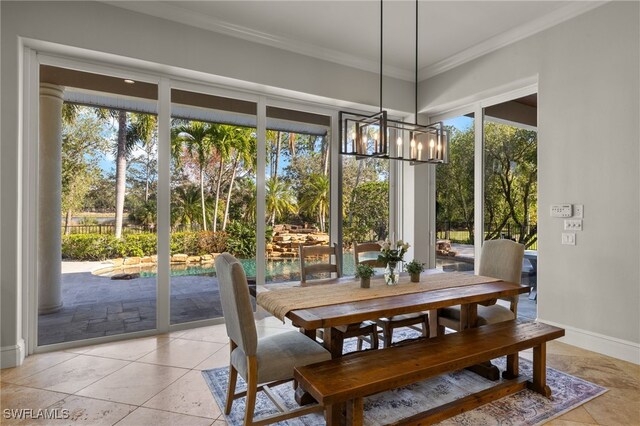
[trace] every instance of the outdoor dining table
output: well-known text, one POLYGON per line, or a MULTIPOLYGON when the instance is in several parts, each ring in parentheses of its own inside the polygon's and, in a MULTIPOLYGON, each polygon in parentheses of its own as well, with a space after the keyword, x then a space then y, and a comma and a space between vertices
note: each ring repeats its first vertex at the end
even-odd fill
POLYGON ((288 318, 292 323, 311 338, 315 339, 317 329, 325 329, 324 347, 331 352, 333 359, 342 356, 330 338, 331 328, 386 317, 428 311, 430 315, 430 336, 437 336, 437 309, 461 304, 461 321, 464 328, 477 326, 477 304, 490 305, 498 299, 529 292, 529 286, 507 282, 489 277, 433 269, 425 271, 421 274, 419 283, 411 283, 408 275, 401 274, 399 284, 387 287, 382 276, 372 276, 370 288, 360 288, 359 281, 351 276, 326 281, 321 284, 302 287, 298 281, 269 286, 258 293, 256 303, 281 320, 288 318))

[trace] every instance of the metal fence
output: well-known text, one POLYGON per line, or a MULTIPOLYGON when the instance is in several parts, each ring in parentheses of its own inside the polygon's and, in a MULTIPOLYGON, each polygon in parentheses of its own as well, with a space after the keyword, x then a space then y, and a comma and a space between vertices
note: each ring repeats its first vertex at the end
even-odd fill
MULTIPOLYGON (((69 234, 115 234, 115 224, 84 224, 82 225, 72 225, 68 226, 69 234)), ((122 233, 125 234, 157 233, 157 228, 153 225, 145 225, 123 224, 122 233)), ((200 231, 202 228, 200 224, 195 223, 193 224, 183 224, 177 225, 172 228, 172 232, 200 231)), ((65 235, 65 226, 61 226, 62 234, 65 235)))
MULTIPOLYGON (((537 250, 537 224, 532 224, 524 228, 518 225, 509 223, 499 229, 490 224, 485 224, 484 233, 486 239, 510 239, 516 241, 520 241, 521 235, 528 235, 530 234, 534 236, 526 245, 526 249, 537 250)), ((469 231, 464 224, 458 223, 443 222, 436 224, 436 234, 438 239, 447 239, 454 243, 469 244, 473 243, 473 238, 472 234, 473 230, 469 231)))

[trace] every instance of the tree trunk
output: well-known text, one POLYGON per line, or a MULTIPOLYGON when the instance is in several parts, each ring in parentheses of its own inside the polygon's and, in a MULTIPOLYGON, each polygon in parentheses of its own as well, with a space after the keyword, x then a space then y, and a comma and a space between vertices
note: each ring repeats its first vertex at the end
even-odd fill
POLYGON ((202 229, 207 232, 207 222, 205 202, 204 191, 204 170, 202 166, 201 165, 200 172, 200 197, 201 201, 202 219, 202 229))
POLYGON ((272 171, 272 176, 275 180, 276 179, 278 175, 278 171, 280 155, 281 147, 281 133, 279 130, 277 133, 276 147, 276 151, 273 170, 272 171))
POLYGON ((126 151, 126 128, 127 118, 126 111, 120 110, 118 113, 118 133, 116 159, 116 204, 115 227, 115 238, 121 238, 122 232, 124 208, 124 204, 126 185, 126 168, 127 164, 126 151))
POLYGON ((228 221, 229 209, 230 201, 235 178, 239 160, 239 155, 237 152, 233 165, 232 175, 230 181, 226 202, 225 213, 224 217, 222 231, 226 230, 226 226, 228 221))
POLYGON ((65 228, 64 235, 69 235, 70 233, 70 225, 72 218, 72 212, 69 208, 69 210, 67 210, 65 218, 65 228))
POLYGON ((216 232, 217 230, 217 223, 219 200, 219 196, 222 178, 224 165, 224 160, 220 159, 219 171, 216 185, 215 198, 213 224, 213 231, 216 232))
POLYGON ((330 146, 328 141, 326 137, 324 139, 323 137, 324 157, 324 175, 327 176, 329 171, 329 160, 330 146))

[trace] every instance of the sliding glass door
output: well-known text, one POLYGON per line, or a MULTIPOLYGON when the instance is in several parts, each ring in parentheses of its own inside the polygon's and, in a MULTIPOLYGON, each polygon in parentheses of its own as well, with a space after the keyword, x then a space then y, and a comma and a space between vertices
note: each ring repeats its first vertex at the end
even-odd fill
POLYGON ((450 132, 449 153, 449 164, 436 165, 436 266, 446 271, 473 271, 475 262, 474 249, 475 214, 474 195, 475 170, 474 161, 475 140, 474 119, 474 113, 447 119, 443 121, 450 132))

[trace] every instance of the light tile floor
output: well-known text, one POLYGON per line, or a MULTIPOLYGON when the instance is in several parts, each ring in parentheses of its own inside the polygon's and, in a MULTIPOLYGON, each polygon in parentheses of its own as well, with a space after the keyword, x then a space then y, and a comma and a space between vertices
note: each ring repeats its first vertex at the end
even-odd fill
MULTIPOLYGON (((0 396, 1 416, 5 409, 69 409, 72 420, 61 421, 43 420, 22 422, 2 417, 0 424, 50 424, 131 425, 225 425, 224 419, 201 375, 200 370, 228 365, 229 351, 224 325, 217 325, 145 338, 30 356, 21 367, 0 371, 0 396)), ((551 425, 640 425, 640 366, 556 342, 548 344, 548 362, 550 366, 607 387, 610 391, 549 423, 551 425)), ((258 332, 263 336, 291 328, 272 317, 257 315, 258 332)))

